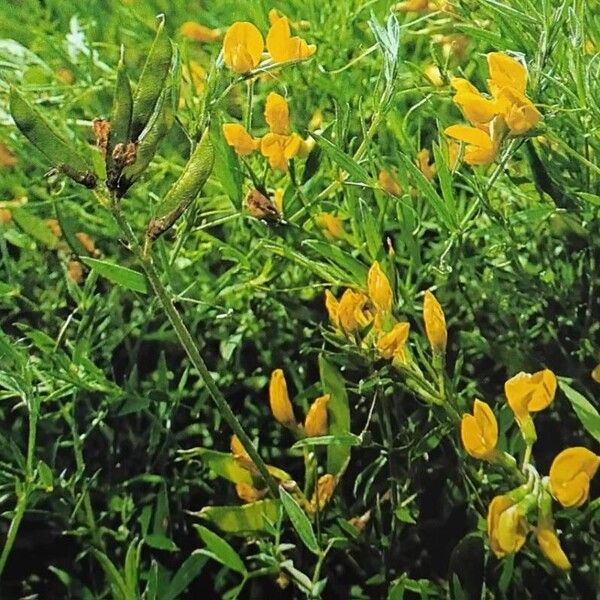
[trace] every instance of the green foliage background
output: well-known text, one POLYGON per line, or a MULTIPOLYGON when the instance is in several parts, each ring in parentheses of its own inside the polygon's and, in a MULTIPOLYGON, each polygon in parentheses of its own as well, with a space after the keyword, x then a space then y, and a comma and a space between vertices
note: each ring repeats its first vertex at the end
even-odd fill
MULTIPOLYGON (((343 371, 350 397, 353 433, 361 433, 375 393, 392 406, 391 440, 376 414, 368 442, 356 449, 324 526, 327 538, 342 538, 323 566, 324 598, 398 598, 405 597, 592 598, 600 586, 599 500, 574 513, 556 515, 563 545, 574 566, 570 577, 554 571, 532 543, 516 556, 499 563, 487 550, 481 520, 491 496, 503 485, 462 454, 456 433, 436 423, 429 410, 401 391, 390 368, 371 363, 330 336, 323 300, 325 287, 363 286, 372 261, 386 261, 397 291, 396 313, 409 321, 422 346, 421 291, 434 286, 449 323, 448 371, 465 410, 477 396, 494 406, 505 432, 504 447, 517 455, 523 445, 502 397, 503 382, 518 371, 550 367, 597 406, 598 387, 589 372, 600 361, 598 288, 600 180, 600 7, 595 0, 455 0, 455 13, 400 14, 401 36, 394 87, 385 105, 382 54, 367 23, 372 16, 384 23, 390 2, 287 0, 274 5, 292 19, 311 23, 302 36, 319 47, 314 59, 257 82, 253 123, 260 129, 265 96, 273 89, 289 98, 295 130, 304 133, 314 110, 322 110, 327 138, 349 157, 357 151, 376 115, 380 119, 350 180, 330 195, 318 195, 340 176, 341 156, 318 148, 297 175, 314 213, 334 212, 344 219, 346 240, 329 241, 302 210, 302 196, 286 176, 269 174, 269 189, 284 187, 286 224, 273 226, 249 217, 241 204, 250 185, 238 160, 220 140, 216 168, 200 199, 175 230, 157 244, 157 265, 202 350, 218 385, 266 459, 301 479, 302 460, 288 451, 293 438, 273 421, 268 409, 267 386, 271 369, 284 368, 296 403, 304 410, 319 393, 318 355, 322 352, 343 371), (449 86, 434 87, 423 72, 433 62, 454 76, 462 72, 483 90, 486 51, 522 52, 530 70, 529 95, 544 115, 536 136, 511 142, 497 164, 485 170, 462 166, 448 176, 444 199, 451 212, 437 211, 427 191, 417 187, 410 169, 420 148, 444 147, 442 129, 461 120, 449 86), (470 39, 464 64, 446 63, 434 35, 459 33, 470 39), (396 171, 405 195, 396 199, 352 177, 364 171, 373 182, 382 167, 396 171), (373 522, 361 537, 344 529, 344 521, 372 509, 373 522), (394 517, 382 499, 392 480, 401 492, 402 510, 394 517), (395 253, 386 260, 388 239, 395 253)), ((238 504, 233 486, 212 476, 199 461, 186 459, 181 451, 199 446, 228 451, 229 435, 155 300, 112 284, 91 270, 79 286, 66 277, 68 253, 48 247, 37 228, 18 221, 0 227, 0 409, 0 533, 4 539, 24 476, 38 482, 1 582, 2 597, 99 598, 115 595, 94 545, 144 590, 155 580, 159 597, 192 597, 203 591, 219 598, 239 582, 239 576, 194 551, 205 546, 189 513, 210 504, 238 504), (28 413, 39 412, 33 473, 26 474, 28 413), (185 561, 196 577, 179 591, 172 578, 185 561)), ((164 12, 169 33, 179 44, 183 65, 195 60, 208 69, 221 47, 182 40, 177 28, 188 19, 224 29, 235 20, 250 20, 266 33, 269 4, 262 1, 43 2, 8 0, 0 5, 0 138, 15 153, 17 165, 0 170, 0 207, 13 208, 20 197, 27 215, 73 222, 92 237, 102 258, 136 268, 109 214, 94 194, 70 182, 44 177, 49 165, 15 130, 8 113, 8 84, 18 85, 77 144, 93 143, 91 119, 109 115, 120 44, 135 82, 154 35, 154 16, 164 12), (73 73, 72 84, 58 79, 61 68, 73 73)), ((122 207, 136 232, 144 231, 153 206, 181 172, 199 121, 199 104, 191 94, 142 182, 133 187, 122 207)), ((599 447, 561 392, 550 409, 537 418, 539 441, 533 452, 539 472, 546 473, 553 457, 566 446, 599 447)), ((304 597, 293 585, 280 591, 272 577, 252 577, 240 597, 304 597)), ((221 122, 241 117, 245 89, 240 85, 212 117, 217 140, 221 122)), ((228 537, 238 552, 260 564, 277 553, 273 540, 254 545, 228 537)), ((310 575, 314 559, 285 527, 282 541, 298 544, 289 553, 296 569, 310 575)))

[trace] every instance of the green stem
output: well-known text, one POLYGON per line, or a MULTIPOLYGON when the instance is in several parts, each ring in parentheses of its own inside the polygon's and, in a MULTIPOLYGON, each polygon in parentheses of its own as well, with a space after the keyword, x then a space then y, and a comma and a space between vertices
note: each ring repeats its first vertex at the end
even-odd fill
POLYGON ((34 467, 33 469, 34 457, 34 453, 36 442, 38 408, 37 399, 32 399, 27 403, 28 411, 28 421, 29 427, 25 471, 25 481, 22 489, 18 490, 21 486, 17 484, 17 504, 9 528, 5 544, 0 555, 0 578, 1 578, 9 556, 15 541, 20 525, 25 513, 33 481, 34 467), (36 406, 31 406, 30 402, 36 402, 36 406))
POLYGON ((112 213, 132 251, 140 262, 154 292, 166 315, 174 329, 179 340, 190 360, 200 375, 221 415, 236 435, 254 463, 257 469, 269 488, 274 497, 278 497, 278 485, 269 472, 266 464, 256 449, 223 395, 215 383, 201 355, 198 347, 174 305, 172 297, 163 285, 151 259, 150 250, 150 245, 146 244, 143 251, 132 229, 121 213, 120 208, 117 202, 112 202, 112 213))

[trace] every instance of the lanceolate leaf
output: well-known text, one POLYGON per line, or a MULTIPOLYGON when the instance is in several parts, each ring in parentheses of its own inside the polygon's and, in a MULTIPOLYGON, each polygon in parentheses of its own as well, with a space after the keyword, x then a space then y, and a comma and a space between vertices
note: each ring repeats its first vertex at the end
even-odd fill
POLYGON ((201 550, 201 552, 214 559, 233 570, 243 574, 247 572, 245 566, 239 555, 229 543, 212 531, 200 525, 196 525, 195 527, 206 546, 206 550, 201 550))
POLYGON ((585 429, 591 435, 600 443, 600 415, 597 410, 584 396, 568 385, 564 379, 559 379, 559 383, 560 387, 570 402, 577 416, 585 429))
POLYGON ((100 260, 87 257, 80 257, 81 261, 100 275, 119 285, 140 293, 148 294, 148 284, 144 274, 140 272, 115 264, 105 260, 100 260))
POLYGON ((216 506, 206 507, 199 511, 196 515, 214 524, 223 531, 236 534, 246 534, 250 532, 267 532, 266 521, 273 523, 279 519, 280 513, 280 502, 276 500, 267 499, 239 506, 216 506))

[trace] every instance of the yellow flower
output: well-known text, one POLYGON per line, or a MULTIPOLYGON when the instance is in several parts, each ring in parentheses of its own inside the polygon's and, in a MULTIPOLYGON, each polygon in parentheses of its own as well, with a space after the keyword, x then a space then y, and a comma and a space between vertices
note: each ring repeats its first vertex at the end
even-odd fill
POLYGON ((5 225, 9 224, 12 220, 12 214, 10 210, 2 208, 0 208, 0 225, 5 225))
POLYGON ((239 466, 253 473, 257 472, 254 463, 242 444, 236 434, 233 434, 230 441, 230 447, 231 453, 239 466))
POLYGON ((497 101, 484 98, 477 89, 476 87, 466 80, 461 78, 453 78, 450 83, 457 92, 452 100, 460 107, 466 117, 472 124, 477 125, 489 123, 500 111, 500 107, 497 101))
POLYGON ((378 311, 385 313, 391 312, 393 301, 393 294, 390 283, 388 278, 381 268, 379 262, 375 261, 369 270, 367 280, 368 293, 371 301, 378 311))
POLYGON ((183 36, 195 41, 202 42, 212 42, 218 40, 221 35, 221 31, 217 29, 212 29, 193 21, 186 21, 181 26, 179 31, 183 36))
POLYGON ((327 416, 327 405, 330 398, 329 393, 316 399, 309 408, 306 417, 304 425, 305 432, 308 437, 312 437, 323 436, 327 434, 328 419, 327 416))
POLYGON ((272 92, 267 96, 264 115, 266 121, 269 126, 272 133, 283 135, 287 135, 289 131, 289 109, 288 104, 284 97, 274 92, 272 92))
POLYGON ((426 291, 424 296, 423 309, 423 315, 426 333, 429 342, 433 351, 442 353, 445 352, 447 341, 447 331, 445 317, 443 310, 441 306, 431 291, 426 291))
POLYGON ((329 318, 332 323, 335 327, 340 327, 339 314, 339 302, 331 292, 330 290, 325 290, 325 303, 329 318))
POLYGON ((319 478, 311 501, 311 507, 314 511, 318 510, 321 511, 330 501, 334 493, 337 483, 337 478, 331 474, 325 474, 319 478))
POLYGON ((430 164, 430 153, 428 149, 424 148, 417 154, 417 165, 419 169, 428 180, 432 181, 435 175, 435 166, 430 164))
POLYGON ((267 35, 266 42, 267 49, 273 60, 276 63, 309 58, 316 52, 316 45, 308 45, 304 39, 296 36, 291 37, 290 26, 287 17, 283 16, 275 21, 272 25, 267 35))
POLYGON ((466 143, 464 158, 468 165, 486 165, 490 164, 495 160, 498 149, 488 132, 478 128, 461 125, 454 125, 445 129, 444 133, 448 136, 462 142, 466 143))
POLYGON ((545 369, 532 374, 521 372, 516 375, 507 381, 504 387, 505 393, 508 403, 512 410, 518 423, 521 428, 527 423, 530 418, 529 413, 544 410, 552 401, 556 392, 557 382, 556 377, 551 370, 545 369))
POLYGON ((363 292, 354 292, 353 290, 347 289, 342 296, 338 305, 338 318, 340 327, 348 333, 350 333, 369 324, 373 319, 373 315, 367 308, 369 299, 363 292))
POLYGON ((238 497, 245 502, 248 503, 254 502, 263 498, 268 492, 268 487, 260 490, 249 484, 241 482, 243 483, 237 483, 235 487, 238 497))
POLYGON ((514 135, 520 135, 525 133, 537 125, 541 117, 539 112, 528 98, 514 89, 509 87, 501 90, 498 96, 498 100, 504 120, 509 129, 510 133, 514 135))
POLYGON ((444 81, 442 75, 438 66, 432 64, 425 67, 424 74, 435 87, 441 87, 444 85, 444 81))
POLYGON ((589 495, 590 482, 600 466, 600 456, 583 447, 572 447, 564 450, 556 456, 551 466, 549 475, 550 483, 550 490, 555 499, 565 507, 578 507, 585 503, 589 495))
POLYGON ((528 76, 525 68, 520 62, 506 54, 501 52, 492 52, 487 55, 487 59, 490 78, 488 81, 488 87, 493 96, 497 97, 502 89, 509 87, 520 93, 525 94, 528 76))
POLYGON ((402 190, 397 180, 396 176, 386 169, 382 169, 378 176, 378 181, 381 188, 388 193, 395 196, 399 196, 402 194, 402 190))
POLYGON ((331 239, 339 239, 343 238, 345 234, 341 220, 336 216, 330 213, 323 212, 316 216, 316 222, 323 230, 326 236, 331 239))
POLYGON ((269 398, 271 411, 275 419, 282 425, 291 429, 296 429, 297 425, 294 414, 292 405, 289 398, 285 377, 282 369, 277 369, 272 372, 269 387, 269 398))
POLYGON ((466 452, 472 457, 480 459, 489 459, 494 456, 498 439, 498 426, 496 418, 490 407, 484 402, 476 399, 474 403, 473 414, 463 414, 461 421, 461 440, 466 452))
POLYGON ((598 363, 591 372, 591 377, 596 383, 600 383, 600 363, 598 363))
POLYGON ((571 565, 561 546, 557 535, 551 523, 541 522, 536 529, 536 537, 541 550, 546 557, 556 566, 562 570, 569 570, 571 565))
POLYGON ((268 133, 261 139, 260 146, 260 153, 267 158, 271 168, 287 172, 288 168, 288 161, 297 156, 302 144, 302 139, 298 135, 294 133, 288 136, 275 133, 268 133))
POLYGON ((380 355, 385 359, 399 358, 401 362, 403 362, 405 346, 409 335, 410 325, 406 322, 401 322, 396 324, 395 324, 392 330, 380 336, 377 343, 377 349, 380 355))
POLYGON ((459 158, 460 144, 454 140, 450 140, 448 143, 447 161, 447 165, 450 170, 454 170, 458 165, 459 158))
POLYGON ((236 124, 228 123, 223 125, 223 130, 224 136, 228 144, 233 147, 236 153, 240 156, 247 156, 259 148, 260 141, 253 138, 242 125, 236 124))
POLYGON ((280 214, 283 214, 283 210, 284 190, 281 188, 277 188, 274 193, 273 202, 277 210, 280 214))
POLYGON ((234 71, 238 73, 245 73, 253 69, 259 64, 264 48, 264 41, 261 33, 252 23, 246 22, 237 22, 230 26, 225 35, 223 43, 224 62, 234 71))
POLYGON ((499 558, 501 558, 508 554, 516 552, 524 545, 528 531, 528 525, 521 506, 513 501, 508 495, 500 495, 493 498, 489 506, 487 520, 488 534, 490 546, 495 555, 499 558))

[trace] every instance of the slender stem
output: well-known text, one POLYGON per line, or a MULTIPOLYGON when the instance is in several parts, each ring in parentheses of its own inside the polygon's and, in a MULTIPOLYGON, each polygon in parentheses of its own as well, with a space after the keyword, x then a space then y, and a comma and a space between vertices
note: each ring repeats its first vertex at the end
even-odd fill
POLYGON ((534 444, 528 443, 527 443, 523 460, 523 464, 522 469, 524 471, 530 463, 533 445, 534 444))
POLYGON ((253 97, 255 79, 253 78, 246 82, 247 90, 246 104, 245 127, 249 133, 251 129, 252 119, 253 97))
POLYGON ((28 423, 29 427, 25 471, 25 480, 23 486, 17 485, 17 503, 14 514, 11 521, 4 546, 0 555, 0 578, 1 578, 9 556, 15 541, 20 525, 25 513, 33 481, 34 471, 34 454, 36 442, 37 427, 38 403, 36 398, 32 398, 27 404, 28 410, 28 423), (32 406, 33 401, 36 405, 32 406))
POLYGON ((112 213, 132 251, 140 262, 143 269, 158 300, 175 331, 180 343, 208 389, 210 395, 221 415, 239 439, 242 445, 248 453, 273 496, 278 496, 278 485, 269 472, 266 464, 254 446, 250 438, 233 412, 227 401, 215 383, 201 355, 198 347, 173 303, 173 299, 162 283, 152 261, 150 253, 150 245, 146 244, 143 251, 132 229, 121 213, 119 206, 115 200, 112 204, 112 213))

